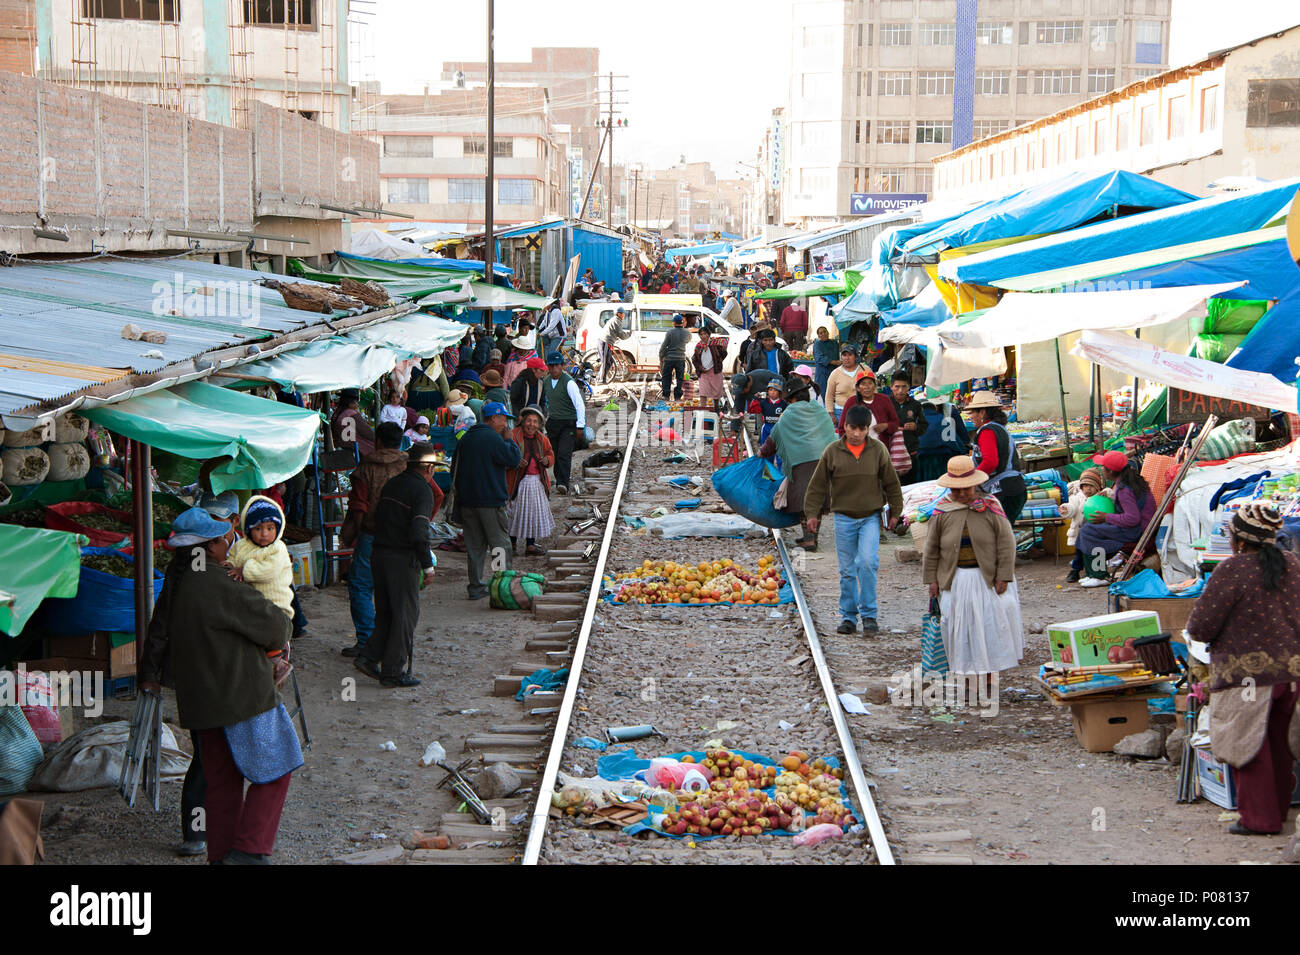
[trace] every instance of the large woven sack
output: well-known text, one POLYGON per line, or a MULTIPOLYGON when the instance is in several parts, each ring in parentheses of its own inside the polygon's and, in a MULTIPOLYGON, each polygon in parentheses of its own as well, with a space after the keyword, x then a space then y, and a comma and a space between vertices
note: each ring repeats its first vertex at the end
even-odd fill
POLYGON ((1253 419, 1245 418, 1227 422, 1215 428, 1207 438, 1198 456, 1198 460, 1224 460, 1233 456, 1253 451, 1255 442, 1255 423, 1253 419))
POLYGON ((0 459, 3 463, 3 472, 2 477, 5 484, 11 487, 33 486, 43 482, 50 471, 50 458, 40 447, 18 447, 5 449, 0 455, 0 459))
POLYGON ((53 443, 48 446, 48 455, 50 462, 48 479, 52 481, 64 481, 77 480, 86 476, 90 466, 89 456, 82 442, 68 442, 66 443, 53 443))
POLYGON ((1177 459, 1173 456, 1147 453, 1144 458, 1141 470, 1141 475, 1147 482, 1157 502, 1162 500, 1169 483, 1176 469, 1177 459))
POLYGON ((495 609, 516 610, 532 610, 533 599, 544 592, 545 584, 545 576, 537 573, 526 573, 514 570, 502 570, 494 573, 489 583, 489 598, 491 607, 495 609))
POLYGON ((43 757, 42 748, 23 711, 19 706, 0 706, 0 796, 9 796, 24 792, 43 757))

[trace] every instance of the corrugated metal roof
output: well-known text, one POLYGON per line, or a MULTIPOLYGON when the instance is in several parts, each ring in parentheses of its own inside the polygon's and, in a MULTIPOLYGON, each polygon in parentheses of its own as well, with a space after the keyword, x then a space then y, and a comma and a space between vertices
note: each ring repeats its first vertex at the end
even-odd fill
POLYGON ((8 414, 131 373, 150 373, 214 350, 284 335, 350 313, 342 311, 329 315, 288 308, 279 293, 260 284, 268 275, 186 258, 130 259, 107 257, 75 262, 26 262, 0 270, 0 414, 8 414), (167 334, 163 345, 122 338, 122 330, 127 324, 167 334), (74 367, 35 368, 42 361, 87 367, 79 374, 74 367))

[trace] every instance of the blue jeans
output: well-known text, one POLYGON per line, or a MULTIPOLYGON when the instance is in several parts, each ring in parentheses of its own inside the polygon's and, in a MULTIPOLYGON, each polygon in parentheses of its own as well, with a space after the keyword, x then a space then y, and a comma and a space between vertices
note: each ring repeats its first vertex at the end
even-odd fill
POLYGON ((835 545, 840 577, 840 611, 843 619, 856 622, 860 614, 863 619, 875 619, 877 615, 876 593, 882 516, 878 513, 858 520, 836 512, 834 516, 835 545))
POLYGON ((358 537, 355 543, 348 576, 349 599, 351 615, 356 633, 356 643, 363 647, 371 637, 375 625, 374 584, 371 565, 374 536, 363 532, 358 537))
POLYGON ((817 364, 815 368, 814 380, 819 390, 819 393, 823 401, 826 393, 826 389, 829 377, 832 371, 832 366, 817 364))

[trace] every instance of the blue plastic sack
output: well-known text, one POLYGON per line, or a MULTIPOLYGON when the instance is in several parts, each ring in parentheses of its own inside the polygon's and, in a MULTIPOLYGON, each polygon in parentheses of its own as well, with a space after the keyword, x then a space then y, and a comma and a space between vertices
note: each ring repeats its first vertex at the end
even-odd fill
MULTIPOLYGON (((98 631, 131 632, 135 630, 134 580, 104 573, 83 565, 81 569, 76 597, 47 599, 43 604, 42 623, 47 632, 57 635, 80 635, 98 631)), ((129 563, 133 563, 132 557, 112 548, 85 547, 81 549, 81 555, 112 554, 129 563)), ((155 603, 163 587, 164 574, 154 568, 154 597, 155 603)))
POLYGON ((1147 568, 1127 580, 1112 584, 1109 589, 1110 594, 1142 599, 1191 598, 1198 597, 1204 588, 1204 579, 1200 580, 1194 585, 1186 590, 1176 593, 1171 591, 1164 582, 1161 576, 1151 569, 1147 568))
POLYGON ((770 528, 789 527, 799 522, 795 514, 779 510, 773 504, 773 499, 780 484, 765 474, 766 462, 762 457, 751 457, 739 462, 725 467, 713 473, 712 478, 713 487, 734 512, 762 526, 770 528))

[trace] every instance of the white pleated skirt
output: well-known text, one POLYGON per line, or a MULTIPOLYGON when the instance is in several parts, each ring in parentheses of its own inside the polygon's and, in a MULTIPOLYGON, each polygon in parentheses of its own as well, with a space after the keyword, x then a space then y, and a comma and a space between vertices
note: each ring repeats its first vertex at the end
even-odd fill
POLYGON ((979 568, 957 568, 951 589, 940 593, 940 610, 942 617, 942 632, 951 672, 965 674, 987 673, 1008 669, 1018 665, 1023 656, 1024 640, 1017 584, 1013 580, 1001 597, 987 585, 979 568))
POLYGON ((538 541, 550 536, 555 528, 548 497, 538 475, 526 475, 520 482, 516 496, 507 506, 507 514, 510 536, 519 539, 531 538, 538 541))

